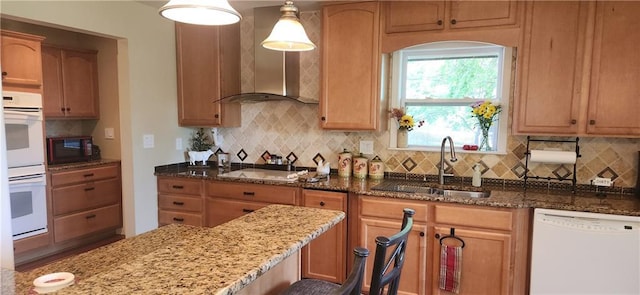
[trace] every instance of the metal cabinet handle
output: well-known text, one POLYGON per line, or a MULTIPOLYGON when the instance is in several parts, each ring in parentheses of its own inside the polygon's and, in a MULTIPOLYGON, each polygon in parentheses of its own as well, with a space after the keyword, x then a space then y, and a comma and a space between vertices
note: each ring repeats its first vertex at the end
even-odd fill
POLYGON ((176 205, 180 206, 184 205, 184 202, 182 202, 174 201, 173 204, 176 205))
POLYGON ((90 191, 95 190, 95 187, 87 187, 89 188, 84 188, 84 191, 90 191))
POLYGON ((83 177, 93 177, 94 175, 94 173, 87 173, 89 174, 84 174, 83 177))
POLYGON ((94 214, 92 214, 85 217, 87 219, 91 219, 96 217, 96 215, 94 214))
POLYGON ((321 206, 325 206, 325 202, 323 201, 322 201, 318 204, 321 206))
POLYGON ((255 211, 256 210, 246 209, 243 208, 242 211, 245 213, 250 213, 255 211))
POLYGON ((185 188, 181 185, 173 185, 172 188, 175 189, 182 189, 185 188))
POLYGON ((174 217, 173 220, 179 222, 183 222, 184 220, 184 218, 182 218, 174 217))
POLYGON ((248 196, 254 196, 255 194, 255 192, 243 192, 243 195, 248 196))

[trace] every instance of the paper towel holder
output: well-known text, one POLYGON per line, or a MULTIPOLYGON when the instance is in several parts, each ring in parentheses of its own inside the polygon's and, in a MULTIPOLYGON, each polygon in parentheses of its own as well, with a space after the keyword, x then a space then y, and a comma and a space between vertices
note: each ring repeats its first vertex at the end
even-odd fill
POLYGON ((531 178, 534 179, 543 179, 549 181, 553 180, 564 181, 572 181, 572 193, 575 194, 576 190, 577 178, 576 174, 577 170, 576 168, 577 160, 573 164, 573 169, 572 178, 570 179, 562 177, 553 177, 549 176, 545 177, 537 176, 528 176, 529 169, 528 168, 529 164, 530 148, 530 142, 547 142, 564 143, 568 143, 575 144, 576 159, 582 156, 580 154, 579 141, 579 137, 577 137, 573 140, 565 140, 543 139, 532 139, 531 136, 527 136, 527 143, 525 155, 525 171, 523 176, 524 180, 524 189, 526 192, 527 186, 527 179, 531 178))

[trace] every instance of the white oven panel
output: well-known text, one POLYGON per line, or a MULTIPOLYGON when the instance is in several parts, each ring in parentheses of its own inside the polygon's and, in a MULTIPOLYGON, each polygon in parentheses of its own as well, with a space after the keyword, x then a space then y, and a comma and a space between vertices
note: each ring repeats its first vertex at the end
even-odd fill
POLYGON ((46 181, 45 174, 18 176, 9 178, 9 188, 12 222, 13 239, 16 240, 47 232, 46 191, 46 181))

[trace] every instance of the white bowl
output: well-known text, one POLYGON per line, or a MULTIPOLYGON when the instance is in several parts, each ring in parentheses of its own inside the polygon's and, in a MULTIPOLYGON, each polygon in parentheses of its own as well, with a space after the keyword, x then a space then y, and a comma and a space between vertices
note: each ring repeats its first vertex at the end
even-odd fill
POLYGON ((34 290, 40 294, 53 292, 73 284, 75 277, 72 273, 66 272, 58 272, 44 275, 37 278, 33 281, 33 285, 35 286, 34 290))

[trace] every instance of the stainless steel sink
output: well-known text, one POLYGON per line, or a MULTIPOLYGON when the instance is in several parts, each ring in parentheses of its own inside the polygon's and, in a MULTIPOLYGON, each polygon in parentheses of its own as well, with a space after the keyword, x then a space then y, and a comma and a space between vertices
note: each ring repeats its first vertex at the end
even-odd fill
POLYGON ((490 191, 473 191, 455 190, 435 188, 423 185, 417 182, 386 180, 378 185, 371 187, 371 189, 375 190, 395 192, 409 193, 432 194, 440 195, 446 197, 459 197, 482 198, 486 198, 490 196, 490 191))

